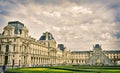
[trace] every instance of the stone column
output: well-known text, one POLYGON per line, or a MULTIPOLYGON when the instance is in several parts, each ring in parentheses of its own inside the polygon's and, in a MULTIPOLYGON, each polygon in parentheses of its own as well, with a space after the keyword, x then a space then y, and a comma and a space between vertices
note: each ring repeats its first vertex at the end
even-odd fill
POLYGON ((29 55, 26 56, 26 60, 27 64, 26 62, 27 66, 31 66, 31 56, 29 55))
POLYGON ((0 55, 0 66, 4 65, 3 64, 3 57, 4 56, 0 55))
POLYGON ((5 44, 1 46, 1 52, 5 52, 6 46, 5 44))
POLYGON ((12 56, 10 55, 8 55, 8 66, 12 66, 12 56))
POLYGON ((19 64, 19 54, 15 54, 15 66, 17 66, 18 68, 19 64))

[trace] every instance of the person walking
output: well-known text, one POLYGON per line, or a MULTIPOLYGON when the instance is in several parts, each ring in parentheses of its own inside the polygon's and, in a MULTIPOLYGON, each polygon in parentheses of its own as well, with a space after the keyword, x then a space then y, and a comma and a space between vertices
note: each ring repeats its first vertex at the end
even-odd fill
POLYGON ((4 64, 2 68, 3 73, 5 72, 6 66, 4 64))

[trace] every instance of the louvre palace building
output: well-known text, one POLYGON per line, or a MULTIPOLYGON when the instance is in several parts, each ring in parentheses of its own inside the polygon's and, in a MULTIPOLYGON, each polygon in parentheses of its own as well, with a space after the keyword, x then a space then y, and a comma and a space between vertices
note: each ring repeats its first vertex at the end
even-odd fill
POLYGON ((18 21, 10 21, 4 28, 0 35, 0 66, 6 65, 8 67, 27 67, 40 66, 44 66, 61 65, 99 65, 120 65, 120 50, 109 50, 103 51, 102 46, 98 44, 95 44, 92 51, 68 51, 67 47, 64 46, 64 44, 57 44, 57 43, 53 36, 50 32, 46 32, 41 36, 39 40, 34 39, 36 38, 31 37, 28 35, 29 31, 26 26, 22 23, 18 21))

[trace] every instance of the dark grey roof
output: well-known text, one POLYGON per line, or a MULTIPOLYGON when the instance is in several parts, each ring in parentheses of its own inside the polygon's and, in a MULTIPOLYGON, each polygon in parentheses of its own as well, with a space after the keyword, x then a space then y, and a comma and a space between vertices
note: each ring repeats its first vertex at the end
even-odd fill
POLYGON ((42 36, 41 36, 39 40, 46 40, 46 36, 44 35, 42 36))
POLYGON ((14 26, 15 30, 14 33, 17 34, 19 33, 24 26, 24 24, 18 21, 12 21, 8 22, 8 25, 10 25, 14 26))
POLYGON ((58 48, 63 51, 64 51, 65 48, 63 44, 58 44, 58 48))
POLYGON ((9 21, 8 24, 19 24, 23 26, 24 26, 24 24, 18 21, 9 21))
MULTIPOLYGON (((116 53, 117 54, 118 53, 119 55, 120 51, 120 50, 105 50, 102 52, 109 53, 116 53)), ((73 51, 70 53, 89 53, 94 51, 73 51)))
POLYGON ((105 50, 102 52, 111 53, 120 53, 120 50, 105 50))
POLYGON ((48 39, 49 40, 54 40, 54 38, 52 34, 48 32, 44 33, 43 34, 40 38, 39 40, 46 40, 47 37, 48 39), (46 35, 47 33, 48 35, 49 36, 46 35))
POLYGON ((102 47, 98 44, 95 44, 94 48, 102 49, 100 48, 102 47))
POLYGON ((93 51, 91 51, 73 51, 70 53, 89 53, 93 51))

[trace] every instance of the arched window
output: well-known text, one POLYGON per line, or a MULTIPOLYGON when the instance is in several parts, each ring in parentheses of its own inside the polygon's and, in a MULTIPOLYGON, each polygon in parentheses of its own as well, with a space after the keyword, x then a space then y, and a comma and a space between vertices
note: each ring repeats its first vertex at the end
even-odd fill
POLYGON ((9 45, 6 45, 6 52, 9 52, 9 45))

